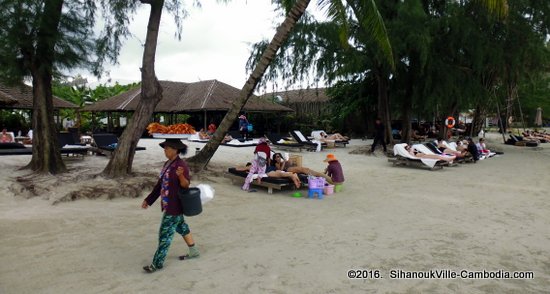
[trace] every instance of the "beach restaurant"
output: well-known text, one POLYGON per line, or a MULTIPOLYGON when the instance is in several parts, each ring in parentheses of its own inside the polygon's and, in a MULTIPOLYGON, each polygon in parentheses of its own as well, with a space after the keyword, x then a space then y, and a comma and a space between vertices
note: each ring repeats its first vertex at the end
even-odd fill
MULTIPOLYGON (((218 124, 221 119, 230 108, 233 103, 240 96, 240 90, 217 80, 207 80, 198 82, 190 83, 167 81, 159 81, 163 90, 162 97, 154 110, 155 114, 168 114, 168 123, 177 123, 177 118, 176 114, 191 114, 195 127, 202 127, 206 128, 210 120, 216 120, 218 124)), ((133 112, 137 107, 141 94, 141 87, 139 86, 133 89, 99 102, 84 107, 81 111, 100 112, 106 112, 109 118, 112 113, 133 112)), ((279 113, 294 112, 291 108, 260 98, 256 96, 252 96, 243 107, 242 112, 261 113, 279 113)))

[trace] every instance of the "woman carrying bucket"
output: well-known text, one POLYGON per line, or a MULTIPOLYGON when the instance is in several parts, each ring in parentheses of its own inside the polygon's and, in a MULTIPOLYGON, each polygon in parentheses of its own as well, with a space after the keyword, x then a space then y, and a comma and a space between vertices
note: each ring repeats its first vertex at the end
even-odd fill
POLYGON ((188 226, 184 219, 182 206, 178 198, 178 192, 179 188, 188 188, 190 183, 189 169, 187 163, 179 157, 179 154, 185 154, 187 150, 187 145, 183 144, 179 139, 167 139, 158 145, 164 149, 164 153, 167 159, 160 173, 159 178, 153 190, 142 203, 141 208, 146 209, 154 203, 159 198, 161 198, 161 209, 163 214, 159 231, 159 237, 158 246, 151 264, 142 268, 148 273, 152 273, 162 268, 175 231, 182 236, 189 249, 189 253, 178 257, 181 260, 199 257, 199 252, 195 244, 188 226))
POLYGON ((344 176, 342 167, 338 160, 336 158, 334 154, 327 154, 327 158, 323 161, 328 163, 327 169, 326 167, 325 171, 325 175, 326 173, 330 178, 331 176, 332 181, 334 184, 334 190, 335 192, 339 192, 341 191, 344 180, 344 176))

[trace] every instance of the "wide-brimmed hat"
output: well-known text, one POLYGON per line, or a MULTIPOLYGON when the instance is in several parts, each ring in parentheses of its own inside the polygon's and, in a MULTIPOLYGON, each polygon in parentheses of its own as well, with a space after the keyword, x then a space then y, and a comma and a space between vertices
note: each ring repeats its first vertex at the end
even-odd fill
POLYGON ((161 146, 160 147, 164 148, 167 146, 180 151, 180 152, 188 150, 187 149, 187 145, 183 143, 182 143, 180 139, 167 139, 163 142, 158 144, 161 146))
POLYGON ((333 154, 327 154, 327 156, 325 160, 324 161, 324 162, 328 162, 337 160, 335 155, 333 154))

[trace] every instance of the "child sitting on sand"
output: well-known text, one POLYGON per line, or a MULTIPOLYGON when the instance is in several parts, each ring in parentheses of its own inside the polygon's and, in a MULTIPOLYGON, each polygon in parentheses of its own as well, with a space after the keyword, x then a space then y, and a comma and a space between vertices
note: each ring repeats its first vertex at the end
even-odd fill
POLYGON ((342 167, 338 160, 336 158, 334 154, 328 154, 324 162, 327 162, 328 164, 327 168, 325 170, 325 174, 327 174, 331 179, 334 185, 341 185, 344 181, 344 176, 342 167))

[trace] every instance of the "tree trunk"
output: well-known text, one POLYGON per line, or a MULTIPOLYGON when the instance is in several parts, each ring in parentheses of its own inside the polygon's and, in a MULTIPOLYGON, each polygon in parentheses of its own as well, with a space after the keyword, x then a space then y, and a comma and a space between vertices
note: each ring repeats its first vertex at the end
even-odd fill
POLYGON ((131 173, 133 160, 137 144, 147 125, 151 121, 155 107, 161 99, 162 95, 162 89, 155 73, 155 57, 161 17, 164 4, 164 0, 153 0, 151 1, 141 1, 151 5, 150 17, 148 22, 146 39, 143 56, 141 72, 142 79, 141 94, 141 98, 133 115, 121 136, 117 146, 108 164, 102 173, 109 178, 125 177, 131 173))
POLYGON ((57 31, 62 12, 63 0, 45 1, 43 16, 41 20, 37 41, 36 50, 32 56, 31 73, 33 80, 33 107, 32 126, 34 134, 33 137, 33 153, 31 161, 28 166, 34 171, 40 173, 48 173, 55 174, 65 172, 66 168, 62 160, 58 145, 58 141, 53 114, 54 114, 52 91, 52 74, 54 50, 57 39, 57 31))
POLYGON ((391 121, 389 105, 388 86, 388 79, 384 73, 383 69, 379 68, 375 73, 377 81, 378 87, 378 116, 384 124, 386 129, 385 134, 385 142, 389 145, 394 145, 393 138, 391 132, 391 121))
POLYGON ((204 170, 209 161, 218 148, 225 135, 237 117, 242 108, 248 100, 270 64, 281 46, 287 39, 290 33, 309 5, 310 0, 298 0, 289 12, 282 24, 278 27, 275 35, 266 49, 263 53, 259 61, 240 92, 239 98, 234 102, 217 129, 212 138, 199 153, 188 160, 194 171, 204 170))
POLYGON ((412 106, 413 84, 414 78, 409 77, 409 83, 405 92, 405 96, 403 101, 402 110, 402 124, 401 141, 410 144, 411 134, 411 118, 412 106))

